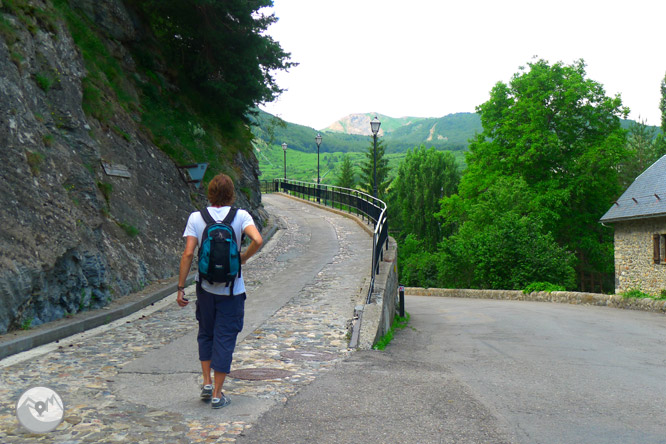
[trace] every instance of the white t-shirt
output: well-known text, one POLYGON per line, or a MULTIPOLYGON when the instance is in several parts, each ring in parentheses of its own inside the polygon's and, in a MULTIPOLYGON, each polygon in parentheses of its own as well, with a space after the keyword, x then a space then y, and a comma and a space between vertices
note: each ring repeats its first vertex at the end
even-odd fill
MULTIPOLYGON (((192 236, 197 238, 199 246, 201 246, 202 237, 206 224, 200 212, 197 211, 190 214, 183 236, 184 237, 192 236)), ((231 224, 237 237, 237 242, 240 249, 241 243, 241 236, 246 226, 255 225, 251 215, 246 211, 242 209, 238 209, 235 217, 231 224)), ((211 284, 204 279, 201 284, 203 289, 211 293, 221 295, 229 295, 230 289, 225 283, 211 284)), ((229 205, 222 207, 208 207, 208 210, 213 219, 217 221, 222 221, 226 216, 230 209, 229 205)), ((234 294, 241 294, 245 292, 245 287, 241 268, 241 276, 236 278, 234 285, 234 294)), ((198 272, 195 280, 199 280, 198 272)))

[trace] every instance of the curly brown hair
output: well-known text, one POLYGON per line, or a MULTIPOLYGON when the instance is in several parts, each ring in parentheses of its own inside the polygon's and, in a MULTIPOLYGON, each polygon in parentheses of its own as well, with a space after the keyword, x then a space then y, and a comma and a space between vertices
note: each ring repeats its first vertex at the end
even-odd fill
POLYGON ((235 200, 235 188, 232 179, 227 175, 222 173, 215 176, 210 182, 208 186, 208 199, 212 206, 231 206, 235 200))

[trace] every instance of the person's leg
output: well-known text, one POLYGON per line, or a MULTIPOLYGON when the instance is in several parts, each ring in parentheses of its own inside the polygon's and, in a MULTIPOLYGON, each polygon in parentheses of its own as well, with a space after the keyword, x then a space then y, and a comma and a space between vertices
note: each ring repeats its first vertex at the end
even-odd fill
POLYGON ((243 329, 245 294, 242 294, 231 297, 227 296, 218 296, 216 299, 216 313, 213 348, 212 361, 211 366, 214 370, 215 382, 213 398, 220 398, 223 386, 226 376, 230 371, 231 364, 238 334, 243 329))
POLYGON ((211 361, 213 353, 215 317, 216 316, 214 295, 206 292, 197 284, 196 318, 199 323, 199 327, 197 339, 198 343, 199 359, 201 363, 203 378, 203 385, 212 385, 211 374, 211 361))
POLYGON ((213 398, 219 398, 221 397, 222 389, 224 382, 226 378, 227 374, 222 372, 214 371, 214 383, 213 398))
POLYGON ((212 385, 213 383, 211 376, 211 360, 207 360, 209 361, 201 361, 200 360, 202 369, 203 377, 203 384, 206 385, 212 385))

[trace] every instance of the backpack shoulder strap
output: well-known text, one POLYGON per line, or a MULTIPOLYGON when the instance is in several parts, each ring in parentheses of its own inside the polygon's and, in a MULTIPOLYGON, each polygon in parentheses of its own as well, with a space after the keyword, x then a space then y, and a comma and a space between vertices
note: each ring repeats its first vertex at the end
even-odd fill
POLYGON ((208 207, 203 207, 200 211, 201 214, 206 225, 214 224, 216 222, 215 221, 210 214, 207 208, 208 207))
POLYGON ((235 207, 231 207, 226 217, 224 218, 223 223, 230 225, 233 221, 235 217, 238 210, 239 209, 235 207))

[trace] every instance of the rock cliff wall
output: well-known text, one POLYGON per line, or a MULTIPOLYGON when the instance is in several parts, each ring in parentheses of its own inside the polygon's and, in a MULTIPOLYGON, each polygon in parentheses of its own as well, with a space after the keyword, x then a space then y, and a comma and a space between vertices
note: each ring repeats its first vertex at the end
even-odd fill
MULTIPOLYGON (((85 113, 82 106, 86 70, 80 50, 76 45, 65 22, 50 1, 22 1, 23 9, 10 9, 0 2, 0 333, 49 321, 92 307, 99 307, 118 297, 139 289, 154 280, 175 276, 184 243, 181 237, 188 214, 205 201, 200 191, 184 181, 174 162, 151 142, 136 111, 112 104, 113 115, 103 123, 85 113), (102 164, 127 167, 126 175, 109 175, 102 164)), ((120 0, 71 0, 70 5, 84 11, 105 35, 104 44, 125 70, 132 71, 135 65, 125 45, 141 34, 140 25, 120 0)), ((252 154, 238 154, 232 167, 237 173, 238 204, 250 210, 260 226, 265 218, 260 202, 257 161, 252 154)))

